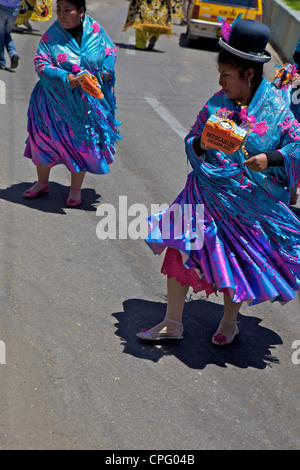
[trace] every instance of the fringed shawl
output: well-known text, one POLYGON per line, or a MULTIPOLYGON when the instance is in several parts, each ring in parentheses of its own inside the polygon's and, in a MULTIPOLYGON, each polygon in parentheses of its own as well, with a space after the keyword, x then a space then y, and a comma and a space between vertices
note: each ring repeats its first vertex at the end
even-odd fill
MULTIPOLYGON (((117 128, 120 123, 115 119, 116 104, 114 91, 115 77, 114 67, 116 59, 116 48, 103 28, 90 17, 86 15, 83 22, 83 33, 81 47, 67 30, 63 29, 57 20, 42 37, 34 61, 36 70, 40 79, 36 86, 42 86, 54 113, 55 119, 67 123, 74 133, 74 139, 78 141, 78 145, 82 142, 97 142, 105 137, 105 144, 112 144, 120 138, 117 128), (85 92, 79 87, 72 90, 69 84, 68 76, 70 72, 74 74, 80 70, 87 70, 96 76, 102 88, 105 98, 99 101, 85 92), (111 79, 107 82, 101 80, 101 73, 106 71, 110 74, 111 79)), ((34 103, 30 110, 35 110, 39 103, 34 103)), ((40 120, 39 113, 35 112, 34 119, 40 120)), ((39 126, 43 129, 43 122, 38 122, 39 126)))
POLYGON ((299 245, 300 222, 295 216, 281 201, 287 203, 289 194, 296 184, 300 174, 300 126, 282 98, 277 94, 275 88, 264 78, 248 108, 248 117, 252 116, 256 122, 254 130, 250 132, 245 145, 250 156, 273 150, 279 150, 284 158, 284 167, 269 168, 261 173, 254 172, 241 165, 245 159, 242 149, 231 155, 213 149, 205 153, 204 158, 198 157, 195 153, 193 147, 193 139, 202 133, 207 118, 219 109, 224 108, 234 111, 234 103, 226 97, 225 93, 219 92, 211 98, 200 112, 194 125, 185 140, 187 155, 194 171, 193 186, 193 200, 197 201, 198 186, 202 189, 205 197, 205 203, 214 210, 218 211, 222 220, 226 222, 226 217, 238 217, 242 224, 250 227, 256 224, 260 224, 276 244, 285 247, 286 251, 290 251, 292 245, 299 245))

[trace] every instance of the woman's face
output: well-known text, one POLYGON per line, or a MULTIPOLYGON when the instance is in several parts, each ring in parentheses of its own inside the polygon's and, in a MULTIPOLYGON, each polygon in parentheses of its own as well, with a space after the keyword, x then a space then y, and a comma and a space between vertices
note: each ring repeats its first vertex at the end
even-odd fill
POLYGON ((64 29, 71 29, 79 26, 84 15, 84 9, 82 8, 78 9, 73 3, 66 0, 57 0, 57 17, 60 24, 64 29))
POLYGON ((219 84, 222 88, 228 98, 246 105, 250 101, 252 92, 248 82, 251 78, 247 70, 242 77, 239 70, 235 68, 228 64, 221 63, 219 66, 219 84))

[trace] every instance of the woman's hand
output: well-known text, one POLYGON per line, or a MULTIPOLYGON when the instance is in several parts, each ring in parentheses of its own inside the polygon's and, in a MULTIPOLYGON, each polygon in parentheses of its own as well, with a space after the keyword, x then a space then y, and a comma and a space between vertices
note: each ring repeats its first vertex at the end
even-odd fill
POLYGON ((102 81, 108 81, 112 78, 111 77, 109 73, 105 71, 104 74, 102 71, 101 73, 101 77, 102 81))
POLYGON ((72 74, 68 74, 68 78, 71 89, 73 89, 79 86, 80 86, 78 82, 77 81, 76 76, 72 74))
POLYGON ((267 156, 263 153, 261 153, 250 158, 243 163, 243 166, 245 166, 250 170, 257 172, 261 172, 265 170, 268 166, 268 161, 267 156))
POLYGON ((207 146, 202 140, 202 138, 201 136, 200 147, 204 150, 210 150, 212 147, 207 146))

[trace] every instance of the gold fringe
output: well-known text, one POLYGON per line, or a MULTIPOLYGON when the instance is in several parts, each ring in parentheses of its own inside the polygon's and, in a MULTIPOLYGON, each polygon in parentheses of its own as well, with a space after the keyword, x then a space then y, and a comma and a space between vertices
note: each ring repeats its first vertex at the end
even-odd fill
POLYGON ((184 0, 172 0, 172 17, 177 17, 182 18, 184 17, 183 10, 183 4, 184 0))
POLYGON ((171 0, 143 0, 135 3, 131 0, 125 25, 123 31, 130 27, 136 28, 141 30, 155 32, 158 34, 165 34, 172 35, 172 30, 171 15, 172 11, 171 0))
POLYGON ((40 21, 48 21, 52 16, 52 0, 26 0, 28 1, 21 0, 21 11, 27 9, 24 13, 19 13, 19 14, 15 23, 17 26, 23 24, 25 20, 40 21), (45 17, 45 9, 47 9, 47 14, 45 17))

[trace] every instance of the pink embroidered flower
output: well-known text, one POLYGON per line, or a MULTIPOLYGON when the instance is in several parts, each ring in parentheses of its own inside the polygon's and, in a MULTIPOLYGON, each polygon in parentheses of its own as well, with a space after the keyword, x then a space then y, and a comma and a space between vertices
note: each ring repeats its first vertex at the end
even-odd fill
POLYGON ((63 62, 67 62, 68 58, 67 59, 67 54, 65 53, 60 53, 57 55, 57 59, 60 64, 65 63, 63 62))
POLYGON ((250 115, 248 118, 247 113, 247 108, 242 108, 240 112, 239 113, 238 117, 243 121, 247 121, 248 122, 250 118, 250 115))
POLYGON ((256 119, 254 115, 250 115, 247 117, 247 121, 252 124, 252 125, 256 123, 256 119))
POLYGON ((94 33, 98 33, 100 32, 100 28, 99 24, 95 23, 94 22, 92 26, 93 32, 94 33))
POLYGON ((40 59, 40 61, 51 62, 51 58, 47 54, 41 53, 37 53, 34 59, 34 63, 36 64, 38 60, 39 61, 40 59))
POLYGON ((300 139, 300 126, 297 120, 296 119, 292 120, 292 121, 288 131, 289 136, 293 139, 293 140, 298 142, 300 139))
POLYGON ((285 120, 282 124, 278 124, 278 126, 282 128, 282 133, 290 128, 292 125, 291 117, 289 116, 287 116, 285 120))
POLYGON ((111 48, 107 47, 106 48, 106 56, 108 56, 112 54, 116 55, 117 53, 116 47, 111 48))
POLYGON ((80 72, 81 70, 79 66, 77 65, 79 64, 74 64, 71 69, 73 74, 76 74, 80 72))
POLYGON ((264 135, 267 131, 269 127, 266 123, 265 119, 264 121, 261 121, 255 124, 255 126, 251 129, 252 131, 253 132, 259 135, 264 135))

